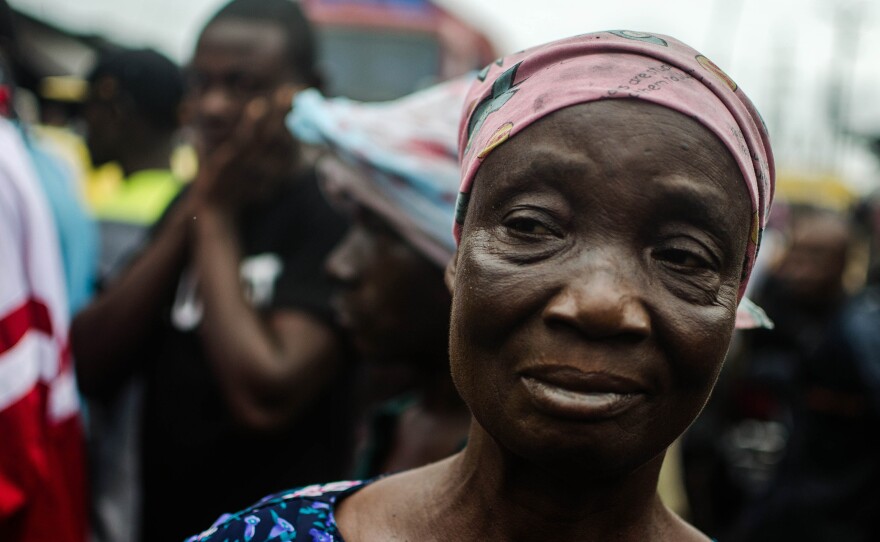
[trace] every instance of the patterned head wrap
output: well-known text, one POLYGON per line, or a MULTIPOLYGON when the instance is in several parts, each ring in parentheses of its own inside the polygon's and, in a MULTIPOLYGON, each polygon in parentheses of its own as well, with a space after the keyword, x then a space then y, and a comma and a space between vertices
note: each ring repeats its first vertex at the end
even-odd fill
POLYGON ((472 74, 390 102, 361 103, 343 98, 324 98, 317 90, 306 90, 296 96, 287 125, 303 141, 328 147, 338 160, 324 160, 321 165, 324 175, 322 185, 331 198, 353 200, 377 213, 420 252, 442 268, 447 264, 455 250, 455 242, 451 233, 460 176, 457 158, 456 137, 459 118, 465 95, 474 76, 472 74))
MULTIPOLYGON (((465 112, 459 127, 459 152, 462 176, 454 229, 455 240, 459 240, 475 176, 485 158, 496 148, 538 120, 565 107, 606 99, 639 99, 672 109, 695 119, 717 136, 735 158, 751 198, 753 217, 739 294, 742 300, 757 253, 773 195, 775 180, 774 163, 767 130, 755 107, 735 82, 707 58, 688 46, 667 36, 628 31, 611 31, 576 36, 526 50, 500 59, 481 71, 466 98, 465 112)), ((761 310, 746 301, 738 315, 738 327, 756 327, 763 324, 761 310)))

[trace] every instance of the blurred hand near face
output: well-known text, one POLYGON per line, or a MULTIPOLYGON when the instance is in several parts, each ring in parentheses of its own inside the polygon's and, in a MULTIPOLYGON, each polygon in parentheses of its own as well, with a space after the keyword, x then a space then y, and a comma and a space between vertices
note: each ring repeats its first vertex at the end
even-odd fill
POLYGON ((298 146, 285 125, 285 117, 289 113, 293 96, 302 87, 288 84, 280 87, 271 95, 252 98, 247 103, 234 128, 224 140, 210 151, 203 148, 199 149, 200 168, 195 183, 194 190, 201 201, 233 211, 239 210, 251 202, 260 200, 270 195, 277 184, 291 174, 298 165, 299 157, 298 146))

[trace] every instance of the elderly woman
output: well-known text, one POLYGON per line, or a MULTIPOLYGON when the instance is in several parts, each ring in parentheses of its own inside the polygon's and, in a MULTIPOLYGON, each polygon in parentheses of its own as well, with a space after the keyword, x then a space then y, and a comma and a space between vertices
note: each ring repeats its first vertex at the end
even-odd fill
POLYGON ((469 431, 470 414, 456 391, 449 372, 448 345, 450 295, 442 276, 455 251, 455 241, 451 233, 459 181, 456 140, 459 115, 471 78, 454 80, 391 102, 365 104, 341 98, 325 98, 316 90, 302 91, 296 98, 289 126, 301 140, 330 149, 317 165, 328 197, 352 216, 352 227, 327 260, 326 268, 338 288, 335 303, 340 322, 350 333, 354 343, 368 365, 367 384, 370 390, 388 390, 387 376, 401 373, 410 376, 408 390, 383 403, 372 415, 361 445, 355 475, 361 479, 417 467, 445 458, 461 449, 469 431))
POLYGON ((450 350, 451 376, 474 417, 466 449, 442 462, 371 482, 348 482, 308 487, 271 497, 241 513, 223 518, 200 539, 367 541, 488 540, 707 540, 662 505, 655 490, 665 450, 699 413, 710 394, 728 348, 773 193, 773 165, 767 134, 755 109, 736 84, 703 55, 666 36, 620 31, 576 36, 500 59, 480 73, 467 98, 459 139, 462 179, 455 233, 460 245, 446 275, 452 295, 450 350))

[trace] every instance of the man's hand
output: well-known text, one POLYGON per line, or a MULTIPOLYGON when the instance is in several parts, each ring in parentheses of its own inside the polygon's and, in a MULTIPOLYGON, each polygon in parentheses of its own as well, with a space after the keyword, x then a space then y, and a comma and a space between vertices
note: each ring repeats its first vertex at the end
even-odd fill
POLYGON ((256 97, 246 105, 236 128, 225 142, 211 153, 199 153, 200 167, 193 187, 195 199, 201 203, 234 214, 249 203, 263 199, 269 196, 279 181, 289 177, 299 165, 298 147, 285 124, 285 117, 290 110, 292 99, 299 87, 287 85, 280 88, 270 97, 256 97))

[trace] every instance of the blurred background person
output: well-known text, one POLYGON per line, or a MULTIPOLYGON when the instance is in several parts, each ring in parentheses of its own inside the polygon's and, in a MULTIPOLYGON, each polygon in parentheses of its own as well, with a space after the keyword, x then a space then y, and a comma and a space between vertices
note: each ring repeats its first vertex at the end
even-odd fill
POLYGON ((816 357, 846 297, 844 282, 851 240, 847 217, 834 210, 812 206, 777 203, 773 211, 771 241, 782 241, 769 246, 768 255, 776 248, 774 261, 765 260, 755 297, 773 323, 773 329, 752 330, 738 334, 712 401, 686 437, 685 464, 697 524, 722 539, 736 529, 744 513, 774 484, 780 462, 785 454, 792 430, 794 412, 801 388, 800 378, 805 365, 816 357))
POLYGON ((844 278, 852 239, 848 217, 835 211, 807 206, 793 206, 788 209, 787 244, 780 262, 771 272, 758 295, 761 304, 775 324, 775 329, 750 333, 745 339, 744 354, 748 359, 748 369, 745 376, 748 382, 746 402, 762 412, 749 412, 750 417, 781 423, 786 433, 790 430, 792 402, 799 386, 798 376, 806 361, 815 357, 847 296, 844 286, 844 278))
MULTIPOLYGON (((792 242, 778 274, 782 288, 806 300, 788 309, 798 309, 803 323, 799 353, 791 370, 789 439, 781 463, 765 492, 748 512, 739 539, 758 542, 779 540, 782 535, 804 541, 842 540, 864 542, 880 539, 880 527, 875 520, 880 512, 880 441, 875 437, 880 421, 880 294, 873 276, 865 288, 853 295, 846 295, 841 280, 852 241, 852 227, 846 217, 815 210, 796 210, 793 217, 792 242)), ((760 364, 763 360, 756 356, 751 362, 760 364)), ((789 326, 794 322, 789 318, 783 321, 789 326)), ((795 328, 786 327, 790 337, 795 328)))
POLYGON ((320 192, 314 172, 283 123, 293 92, 319 83, 312 30, 298 6, 285 0, 232 0, 211 18, 200 34, 189 70, 190 86, 187 104, 200 161, 198 176, 161 218, 149 243, 124 273, 73 322, 73 348, 78 357, 82 389, 92 397, 113 394, 135 373, 145 378, 142 540, 179 540, 213 518, 217 509, 230 509, 280 487, 345 476, 352 448, 346 367, 347 353, 329 306, 330 284, 321 271, 325 258, 344 232, 346 223, 330 209, 320 192))
POLYGON ((448 368, 448 335, 451 298, 442 276, 456 246, 451 234, 459 176, 457 161, 457 125, 471 77, 462 78, 388 103, 360 103, 342 98, 326 99, 316 90, 305 90, 296 97, 289 124, 300 139, 329 148, 331 152, 318 163, 323 187, 331 199, 353 216, 353 225, 329 258, 325 267, 337 286, 335 307, 341 324, 350 332, 355 345, 367 365, 365 386, 371 389, 389 389, 384 379, 387 367, 405 367, 412 374, 412 384, 405 392, 380 405, 373 413, 362 439, 354 477, 363 479, 433 463, 463 448, 471 419, 454 386, 448 368))
POLYGON ((93 205, 101 230, 101 257, 100 276, 102 283, 112 279, 144 241, 150 228, 181 189, 182 183, 169 169, 179 122, 179 110, 183 94, 183 78, 178 66, 152 49, 113 51, 100 58, 88 76, 89 90, 82 112, 86 130, 86 143, 94 166, 99 167, 111 162, 118 164, 123 173, 123 181, 93 205))
MULTIPOLYGON (((865 196, 856 208, 855 218, 861 236, 867 246, 867 271, 866 276, 868 285, 875 286, 880 284, 880 188, 865 196)), ((880 146, 880 140, 877 145, 880 146)))
POLYGON ((0 539, 11 542, 84 542, 86 535, 86 491, 79 409, 72 363, 68 348, 69 311, 60 248, 52 215, 20 131, 11 121, 15 88, 7 60, 9 28, 8 7, 0 0, 0 151, 0 436, 0 539))
MULTIPOLYGON (((93 166, 99 167, 112 162, 120 167, 123 177, 93 203, 95 215, 99 222, 101 242, 99 281, 105 286, 111 283, 148 238, 150 230, 184 185, 170 170, 171 157, 175 144, 184 85, 181 71, 173 62, 153 50, 123 50, 109 52, 100 58, 88 76, 88 92, 81 111, 86 130, 86 142, 93 166)), ((89 402, 89 441, 92 499, 92 526, 96 541, 123 541, 136 539, 140 522, 141 485, 139 460, 141 428, 142 378, 133 378, 124 387, 109 395, 92 398, 89 402)))
POLYGON ((767 274, 756 295, 775 324, 775 329, 753 331, 740 335, 711 404, 689 435, 688 475, 692 501, 702 526, 724 540, 874 540, 878 534, 870 519, 880 512, 876 491, 880 461, 873 433, 877 425, 877 357, 877 307, 870 287, 866 290, 852 277, 865 276, 863 251, 855 240, 851 214, 845 209, 833 209, 827 199, 776 205, 774 225, 781 241, 777 257, 767 265, 767 274))

